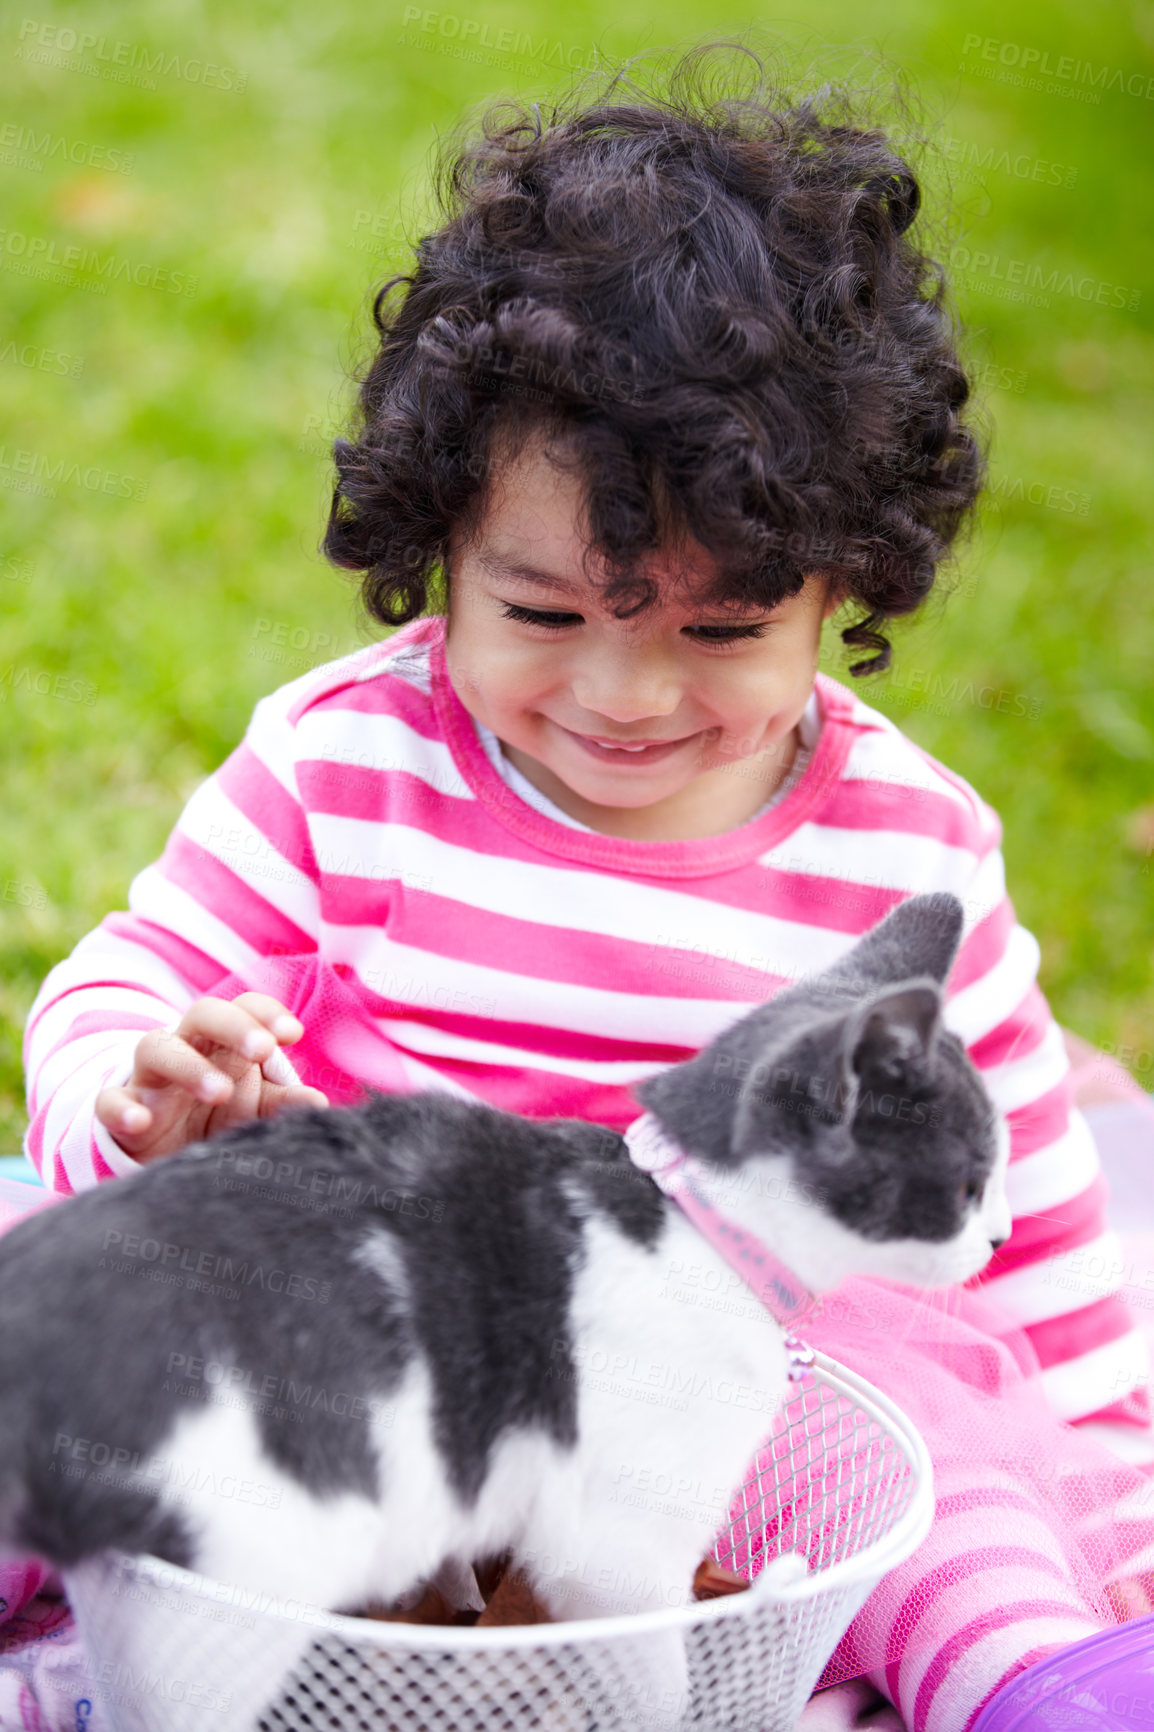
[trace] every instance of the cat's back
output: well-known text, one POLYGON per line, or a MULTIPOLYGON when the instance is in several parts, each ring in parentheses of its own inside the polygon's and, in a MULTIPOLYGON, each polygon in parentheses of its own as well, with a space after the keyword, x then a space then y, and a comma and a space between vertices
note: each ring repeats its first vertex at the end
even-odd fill
MULTIPOLYGON (((661 1230, 661 1195, 631 1164, 619 1137, 576 1120, 538 1124, 451 1096, 374 1096, 356 1109, 295 1109, 271 1121, 246 1123, 21 1223, 0 1241, 0 1461, 26 1476, 24 1542, 51 1555, 94 1540, 114 1493, 88 1470, 92 1447, 137 1461, 166 1448, 176 1426, 217 1407, 223 1416, 243 1404, 268 1456, 306 1484, 371 1485, 375 1472, 374 1416, 387 1413, 417 1367, 429 1385, 450 1474, 462 1495, 477 1492, 499 1437, 511 1427, 537 1427, 561 1443, 573 1436, 575 1388, 569 1365, 573 1284, 586 1256, 584 1222, 595 1217, 635 1244, 653 1247, 661 1230), (65 1482, 48 1478, 60 1451, 82 1474, 65 1482)), ((151 1526, 157 1514, 148 1495, 133 1493, 133 1509, 114 1526, 178 1561, 187 1554, 151 1526)))
POLYGON ((411 1294, 364 1251, 372 1236, 397 1225, 436 1227, 468 1137, 468 1107, 449 1099, 389 1097, 361 1109, 294 1109, 272 1120, 247 1122, 17 1223, 0 1241, 0 1524, 20 1510, 22 1544, 52 1557, 79 1555, 103 1529, 179 1560, 187 1554, 158 1528, 153 1492, 106 1483, 107 1462, 141 1463, 165 1448, 181 1418, 243 1408, 270 1455, 304 1483, 370 1484, 374 1473, 371 1420, 392 1397, 419 1347, 411 1294))
POLYGON ((405 1096, 373 1093, 360 1106, 340 1109, 298 1108, 269 1120, 248 1121, 19 1223, 0 1240, 0 1363, 51 1333, 85 1336, 100 1317, 106 1330, 132 1343, 164 1317, 205 1325, 216 1313, 231 1327, 241 1293, 250 1317, 261 1300, 327 1305, 336 1295, 355 1300, 366 1270, 365 1246, 386 1236, 401 1251, 417 1285, 434 1287, 448 1302, 456 1285, 523 1292, 540 1262, 569 1266, 577 1252, 579 1215, 593 1210, 633 1239, 653 1240, 661 1208, 653 1185, 631 1165, 619 1136, 581 1121, 534 1123, 485 1105, 434 1093, 405 1096))

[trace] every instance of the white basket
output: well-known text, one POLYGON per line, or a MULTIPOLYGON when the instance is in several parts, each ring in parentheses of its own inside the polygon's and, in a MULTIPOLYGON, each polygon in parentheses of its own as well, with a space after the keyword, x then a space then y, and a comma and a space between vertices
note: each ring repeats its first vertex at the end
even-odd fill
POLYGON ((866 1381, 819 1352, 810 1375, 790 1396, 743 1492, 744 1515, 714 1546, 719 1562, 747 1576, 777 1555, 794 1551, 806 1557, 809 1573, 795 1583, 771 1582, 769 1570, 745 1593, 654 1613, 546 1625, 481 1629, 385 1623, 333 1614, 220 1584, 151 1558, 108 1554, 65 1572, 65 1585, 90 1657, 91 1688, 116 1732, 641 1732, 670 1727, 752 1732, 791 1732, 834 1648, 873 1587, 923 1541, 933 1515, 932 1475, 925 1445, 907 1418, 866 1381), (675 1674, 683 1679, 675 1703, 660 1701, 645 1680, 675 1674))

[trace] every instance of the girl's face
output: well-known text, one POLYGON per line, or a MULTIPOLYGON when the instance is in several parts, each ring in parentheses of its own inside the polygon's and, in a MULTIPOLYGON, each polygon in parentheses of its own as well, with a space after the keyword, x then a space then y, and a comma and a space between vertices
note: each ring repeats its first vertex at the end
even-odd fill
POLYGON ((471 537, 451 544, 446 652, 449 675, 462 704, 502 740, 505 755, 538 789, 570 815, 602 833, 642 840, 681 840, 720 834, 744 822, 767 800, 789 770, 797 744, 796 728, 814 685, 822 621, 838 605, 824 579, 808 578, 802 591, 771 611, 696 605, 692 598, 714 571, 710 555, 695 542, 687 552, 649 555, 642 567, 660 585, 661 599, 631 620, 619 620, 601 605, 585 570, 584 491, 579 475, 551 463, 538 436, 495 476, 486 512, 471 537))

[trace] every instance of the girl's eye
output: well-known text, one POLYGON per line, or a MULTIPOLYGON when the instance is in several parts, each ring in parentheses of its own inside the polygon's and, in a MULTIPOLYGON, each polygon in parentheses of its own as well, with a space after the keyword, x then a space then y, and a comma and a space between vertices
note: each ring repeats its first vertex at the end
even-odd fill
MULTIPOLYGON (((504 604, 503 617, 522 623, 550 629, 562 629, 574 623, 581 623, 582 616, 577 613, 531 609, 515 604, 504 604)), ((722 649, 737 640, 760 638, 768 628, 768 621, 742 626, 717 626, 684 628, 701 641, 722 649)))
POLYGON ((503 617, 522 623, 557 629, 575 622, 580 623, 581 615, 573 613, 555 612, 535 610, 512 604, 505 604, 503 617))
POLYGON ((699 641, 721 648, 729 647, 738 641, 761 638, 769 627, 769 622, 760 622, 743 626, 723 626, 686 628, 698 637, 699 641))

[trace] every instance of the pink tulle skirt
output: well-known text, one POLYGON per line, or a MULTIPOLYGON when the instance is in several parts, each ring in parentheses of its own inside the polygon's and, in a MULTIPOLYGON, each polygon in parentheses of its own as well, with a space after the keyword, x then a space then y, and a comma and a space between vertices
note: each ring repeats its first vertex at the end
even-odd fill
MULTIPOLYGON (((1032 1576, 1036 1605, 1064 1605, 1090 1627, 1113 1624, 1128 1615, 1125 1583, 1154 1568, 1154 1483, 1095 1440, 1056 1418, 1047 1405, 1033 1351, 1025 1335, 994 1337, 980 1289, 925 1293, 871 1279, 854 1279, 820 1301, 814 1313, 796 1326, 799 1336, 879 1387, 909 1418, 925 1440, 934 1473, 935 1529, 907 1562, 887 1576, 855 1620, 823 1674, 823 1685, 866 1674, 879 1675, 907 1659, 918 1629, 925 1644, 941 1640, 941 1627, 925 1615, 932 1601, 943 1603, 966 1582, 973 1583, 972 1622, 989 1610, 983 1584, 1009 1568, 1032 1576), (944 1556, 938 1531, 948 1518, 953 1539, 944 1556)), ((1032 1616, 1028 1595, 1020 1604, 1023 1624, 1032 1616)))

